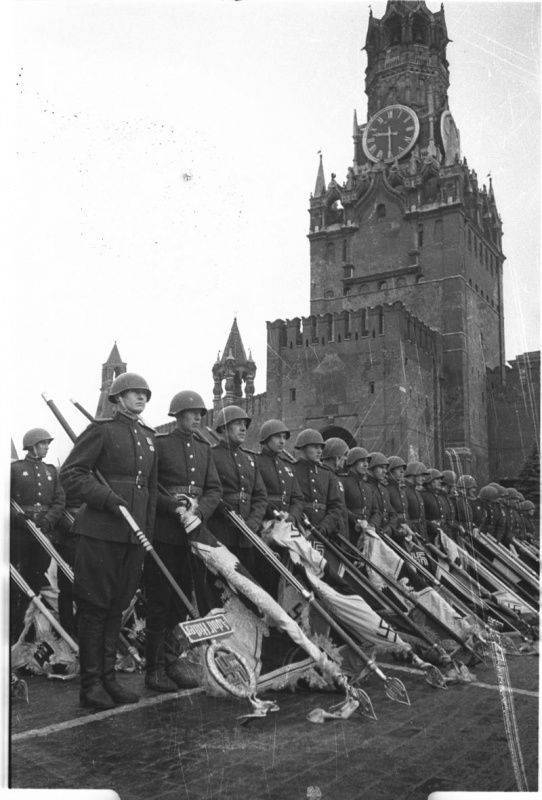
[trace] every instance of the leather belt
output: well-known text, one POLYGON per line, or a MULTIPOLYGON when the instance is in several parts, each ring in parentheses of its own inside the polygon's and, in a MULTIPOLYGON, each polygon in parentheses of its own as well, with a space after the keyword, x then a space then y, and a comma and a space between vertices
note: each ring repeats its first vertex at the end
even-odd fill
POLYGON ((326 508, 326 504, 315 500, 316 501, 309 502, 305 502, 304 505, 305 509, 312 509, 318 511, 327 509, 326 508))
POLYGON ((228 502, 237 501, 241 503, 248 502, 250 498, 249 494, 243 491, 240 492, 224 494, 223 499, 228 502))
POLYGON ((106 480, 111 481, 126 483, 135 485, 139 488, 147 487, 147 481, 146 477, 140 476, 141 477, 130 475, 113 475, 109 474, 105 476, 106 480))
POLYGON ((201 487, 193 485, 185 485, 183 486, 174 486, 166 487, 171 494, 175 495, 179 495, 184 494, 195 497, 199 497, 203 494, 203 490, 201 487))
POLYGON ((267 495, 267 500, 270 502, 286 502, 287 498, 287 493, 282 493, 284 494, 267 495))

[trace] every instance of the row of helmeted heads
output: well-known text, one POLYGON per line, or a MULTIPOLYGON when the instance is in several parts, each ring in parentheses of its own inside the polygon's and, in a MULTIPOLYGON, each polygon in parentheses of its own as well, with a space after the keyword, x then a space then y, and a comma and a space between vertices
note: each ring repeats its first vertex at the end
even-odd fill
MULTIPOLYGON (((477 483, 473 476, 461 475, 458 479, 454 471, 428 468, 420 461, 405 462, 400 456, 387 457, 381 452, 368 452, 365 448, 357 446, 350 448, 342 438, 334 437, 324 440, 322 434, 315 429, 307 428, 298 433, 294 447, 300 451, 309 446, 322 447, 322 459, 334 458, 343 459, 347 469, 362 461, 367 461, 369 471, 382 466, 390 473, 399 468, 406 478, 423 477, 423 483, 437 487, 443 483, 449 487, 472 495, 476 495, 477 483)), ((522 512, 534 510, 534 504, 529 501, 516 489, 503 487, 495 482, 481 488, 477 496, 486 501, 502 501, 517 505, 522 512)), ((151 391, 145 379, 136 373, 123 373, 112 381, 108 394, 109 401, 116 405, 120 396, 127 391, 140 391, 145 393, 148 401, 151 397, 151 391)), ((184 390, 175 394, 170 403, 169 416, 176 417, 186 411, 200 411, 202 415, 207 413, 204 401, 198 393, 190 390, 184 390)), ((230 405, 219 410, 214 421, 215 430, 221 434, 229 423, 243 420, 248 428, 252 419, 240 406, 230 405)), ((282 434, 289 440, 290 432, 285 423, 277 419, 271 419, 262 424, 259 434, 259 441, 264 446, 271 436, 282 434)), ((54 439, 46 429, 34 428, 26 432, 23 438, 23 450, 30 450, 42 442, 49 443, 54 439)))

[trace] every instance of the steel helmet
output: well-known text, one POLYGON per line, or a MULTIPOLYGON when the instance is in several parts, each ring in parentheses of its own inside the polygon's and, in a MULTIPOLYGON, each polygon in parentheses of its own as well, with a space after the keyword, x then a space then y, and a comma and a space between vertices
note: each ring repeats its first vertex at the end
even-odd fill
POLYGON ((228 424, 235 421, 245 421, 247 430, 250 424, 251 419, 241 407, 233 405, 229 405, 221 409, 218 413, 215 422, 215 430, 218 431, 223 428, 228 424))
POLYGON ((533 502, 528 500, 525 500, 520 503, 520 510, 522 511, 526 511, 535 510, 535 506, 533 502))
POLYGON ((259 438, 260 443, 264 443, 271 436, 283 433, 288 440, 290 437, 290 432, 283 421, 276 419, 270 419, 263 423, 260 429, 259 438))
POLYGON ((324 440, 320 432, 314 429, 308 429, 303 430, 299 433, 294 447, 298 450, 310 445, 325 445, 324 440))
POLYGON ((29 449, 38 443, 44 441, 52 441, 54 437, 50 435, 47 430, 39 428, 29 429, 24 435, 22 446, 25 451, 29 449))
POLYGON ((380 466, 388 466, 388 458, 382 453, 377 451, 370 453, 369 458, 370 458, 369 465, 369 469, 380 466))
POLYGON ((349 448, 345 441, 338 437, 331 437, 325 441, 322 457, 323 459, 330 458, 341 458, 346 454, 349 448))
POLYGON ((200 410, 204 414, 208 412, 201 396, 195 392, 189 390, 185 390, 175 394, 171 401, 168 415, 174 417, 186 410, 200 410))
POLYGON ((121 374, 113 380, 108 392, 108 398, 111 403, 116 403, 119 395, 126 391, 133 390, 139 390, 144 391, 147 395, 147 400, 150 400, 151 396, 151 392, 147 383, 144 378, 134 373, 125 372, 121 374))
POLYGON ((499 484, 495 482, 491 482, 489 485, 495 487, 497 490, 499 498, 500 497, 504 495, 505 489, 499 484))
POLYGON ((457 481, 457 477, 455 472, 451 470, 444 470, 442 473, 442 477, 445 484, 451 487, 455 486, 457 481))
POLYGON ((467 474, 463 474, 465 475, 460 476, 457 482, 457 486, 461 489, 466 490, 477 487, 476 479, 472 476, 467 474))
POLYGON ((394 469, 401 467, 406 467, 407 465, 405 461, 401 457, 397 456, 391 456, 388 461, 388 471, 392 471, 394 469))
POLYGON ((428 471, 424 464, 421 462, 413 461, 415 462, 408 462, 405 473, 405 477, 409 476, 414 477, 426 474, 428 471))
POLYGON ((360 460, 369 458, 369 453, 365 448, 361 447, 353 447, 348 453, 346 459, 346 466, 348 467, 352 466, 360 460))
POLYGON ((483 500, 491 502, 496 500, 498 496, 498 491, 496 487, 491 485, 486 485, 479 490, 478 497, 483 500))
POLYGON ((427 472, 427 476, 425 482, 425 483, 429 483, 436 479, 442 479, 443 475, 443 473, 439 470, 434 468, 430 468, 427 472))

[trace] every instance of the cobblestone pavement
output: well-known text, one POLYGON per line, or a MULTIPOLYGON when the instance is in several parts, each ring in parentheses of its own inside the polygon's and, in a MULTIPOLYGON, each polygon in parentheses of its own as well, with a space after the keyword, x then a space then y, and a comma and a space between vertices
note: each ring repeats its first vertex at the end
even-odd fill
MULTIPOLYGON (((317 693, 268 693, 277 700, 281 711, 243 728, 234 719, 247 708, 242 702, 209 698, 196 691, 161 697, 144 692, 141 704, 94 715, 77 708, 78 686, 34 678, 29 681, 30 704, 16 703, 12 713, 11 787, 112 788, 125 800, 303 800, 320 794, 322 800, 423 800, 435 790, 512 791, 515 785, 494 671, 490 665, 476 668, 479 685, 454 686, 443 692, 432 689, 416 674, 397 672, 407 686, 412 706, 399 705, 386 698, 378 681, 370 680, 366 685, 379 719, 375 723, 357 716, 349 720, 310 724, 305 715, 316 706, 327 708, 338 699, 336 695, 317 693)), ((530 791, 537 789, 538 658, 509 658, 511 683, 518 691, 514 695, 519 735, 530 791)), ((122 676, 126 684, 140 689, 141 675, 122 676)))

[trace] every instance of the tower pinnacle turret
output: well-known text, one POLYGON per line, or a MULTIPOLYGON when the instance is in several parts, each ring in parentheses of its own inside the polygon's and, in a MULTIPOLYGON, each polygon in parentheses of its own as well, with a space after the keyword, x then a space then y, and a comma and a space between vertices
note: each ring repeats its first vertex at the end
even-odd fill
POLYGON ((212 370, 214 383, 213 393, 215 410, 230 404, 241 404, 243 397, 243 381, 245 385, 245 398, 250 399, 254 393, 254 379, 256 371, 256 366, 251 355, 247 358, 236 319, 235 317, 221 357, 219 353, 212 370), (225 393, 222 395, 223 383, 225 393))

